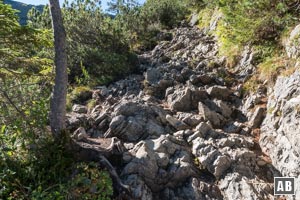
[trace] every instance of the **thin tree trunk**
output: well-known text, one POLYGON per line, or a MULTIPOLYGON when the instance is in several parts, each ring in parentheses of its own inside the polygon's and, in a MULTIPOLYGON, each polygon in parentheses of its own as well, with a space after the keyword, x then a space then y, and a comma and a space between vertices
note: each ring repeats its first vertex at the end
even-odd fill
POLYGON ((54 32, 55 57, 55 83, 53 92, 51 97, 50 108, 50 122, 51 130, 55 138, 60 138, 61 131, 65 129, 66 102, 67 88, 68 81, 67 72, 67 65, 66 42, 66 36, 65 29, 63 23, 62 15, 59 3, 59 0, 49 0, 52 19, 52 24, 54 32))

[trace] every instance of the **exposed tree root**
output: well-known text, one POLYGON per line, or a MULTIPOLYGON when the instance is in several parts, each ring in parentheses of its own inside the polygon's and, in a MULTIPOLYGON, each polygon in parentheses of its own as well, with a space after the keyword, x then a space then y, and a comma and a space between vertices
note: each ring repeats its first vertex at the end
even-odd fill
POLYGON ((91 138, 84 138, 80 141, 73 139, 71 141, 71 146, 72 150, 75 150, 76 157, 81 160, 88 161, 94 161, 99 162, 99 164, 107 169, 112 179, 116 189, 118 193, 118 199, 131 199, 132 196, 130 188, 128 185, 123 184, 120 178, 115 169, 108 159, 106 159, 114 155, 120 155, 124 152, 125 148, 121 142, 118 138, 114 137, 115 138, 101 138, 97 139, 91 138))

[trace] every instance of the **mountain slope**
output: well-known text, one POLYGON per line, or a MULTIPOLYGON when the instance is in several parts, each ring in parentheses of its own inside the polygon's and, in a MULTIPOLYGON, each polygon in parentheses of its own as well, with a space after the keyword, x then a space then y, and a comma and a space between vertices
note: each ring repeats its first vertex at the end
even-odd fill
POLYGON ((43 5, 35 6, 30 4, 26 4, 19 2, 11 0, 4 0, 5 5, 6 4, 10 4, 12 7, 13 8, 20 11, 18 14, 20 20, 20 24, 23 25, 25 25, 27 20, 27 14, 29 10, 33 7, 35 7, 37 10, 42 11, 44 6, 43 5))

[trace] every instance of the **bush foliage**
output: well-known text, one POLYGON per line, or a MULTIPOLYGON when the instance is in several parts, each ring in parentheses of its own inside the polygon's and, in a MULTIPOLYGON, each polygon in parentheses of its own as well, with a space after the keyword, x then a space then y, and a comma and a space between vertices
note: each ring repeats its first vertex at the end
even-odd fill
POLYGON ((224 43, 236 44, 240 46, 249 45, 264 45, 269 46, 274 44, 278 44, 282 32, 289 27, 294 25, 299 19, 299 2, 296 0, 288 0, 284 1, 278 0, 240 0, 242 1, 234 0, 214 0, 210 1, 206 0, 193 0, 200 5, 200 14, 203 9, 210 9, 212 10, 217 9, 221 11, 223 15, 222 19, 219 23, 218 35, 224 43))
POLYGON ((199 26, 202 28, 209 25, 209 21, 211 20, 215 13, 221 13, 221 18, 218 22, 216 29, 212 32, 218 37, 218 41, 220 48, 218 53, 227 57, 227 62, 228 66, 234 66, 242 51, 245 46, 252 46, 252 48, 256 53, 256 64, 258 64, 259 71, 270 75, 264 76, 270 78, 272 74, 278 74, 278 66, 282 66, 282 60, 286 60, 283 46, 282 45, 282 39, 288 30, 296 25, 299 21, 300 14, 299 13, 300 5, 299 1, 295 0, 240 0, 188 0, 197 7, 199 14, 199 26))
MULTIPOLYGON (((77 1, 70 3, 66 2, 64 3, 63 12, 64 24, 66 29, 67 39, 69 78, 71 83, 80 84, 87 84, 78 81, 90 76, 89 85, 105 84, 110 82, 127 74, 135 71, 137 63, 136 57, 130 49, 125 37, 117 23, 111 17, 104 14, 98 6, 99 0, 94 0, 92 1, 77 1)), ((29 13, 29 25, 36 28, 51 28, 49 9, 47 5, 42 13, 40 13, 33 9, 29 13)))
POLYGON ((53 81, 52 67, 53 63, 51 50, 53 46, 51 32, 45 29, 36 29, 26 26, 20 26, 16 13, 17 11, 0 1, 0 35, 1 39, 0 44, 0 53, 1 57, 0 64, 0 199, 47 199, 51 200, 56 199, 74 199, 84 197, 84 199, 109 199, 112 194, 112 185, 111 180, 107 172, 98 168, 96 164, 77 163, 69 153, 64 140, 59 141, 54 141, 47 128, 48 122, 49 98, 53 81), (93 192, 89 191, 93 188, 93 192))

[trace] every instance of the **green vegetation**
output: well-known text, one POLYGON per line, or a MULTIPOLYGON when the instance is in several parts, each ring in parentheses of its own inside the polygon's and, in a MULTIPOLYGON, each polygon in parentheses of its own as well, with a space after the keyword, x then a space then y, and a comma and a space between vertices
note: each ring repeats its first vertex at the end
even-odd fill
POLYGON ((287 60, 285 60, 285 58, 278 56, 274 56, 270 58, 266 58, 265 61, 260 64, 259 63, 260 78, 263 79, 268 80, 272 80, 274 81, 274 77, 280 72, 277 70, 283 69, 287 64, 287 60))
POLYGON ((200 7, 200 22, 204 15, 213 11, 218 11, 222 13, 223 17, 219 25, 220 31, 219 35, 228 41, 240 45, 247 45, 245 44, 257 45, 266 44, 270 42, 278 42, 279 37, 284 30, 295 23, 299 15, 297 11, 297 0, 284 1, 278 0, 273 1, 269 0, 253 0, 255 1, 245 0, 240 1, 234 0, 215 0, 211 1, 205 0, 200 0, 196 2, 201 2, 200 7))
MULTIPOLYGON (((227 57, 227 67, 235 66, 245 46, 251 46, 255 52, 255 59, 258 66, 258 71, 261 75, 255 77, 261 80, 270 79, 272 83, 278 74, 278 70, 283 72, 287 70, 290 64, 287 60, 286 55, 282 46, 282 42, 292 27, 299 22, 299 2, 296 0, 288 0, 284 1, 278 0, 243 0, 239 1, 235 0, 190 0, 190 3, 196 7, 199 13, 199 27, 204 28, 209 27, 211 21, 216 19, 216 16, 221 16, 215 28, 211 33, 217 36, 220 48, 219 54, 227 57)), ((249 80, 245 87, 251 90, 255 87, 253 83, 257 82, 257 80, 249 80)))
POLYGON ((183 2, 178 0, 148 0, 143 6, 139 6, 139 5, 131 1, 128 3, 119 4, 119 8, 117 14, 115 18, 116 22, 120 25, 122 32, 125 33, 125 37, 128 42, 131 49, 135 51, 148 50, 152 49, 157 43, 157 35, 161 30, 165 29, 169 29, 178 25, 179 25, 181 20, 183 20, 188 13, 188 10, 183 2))
POLYGON ((90 88, 89 87, 81 86, 77 86, 79 87, 75 87, 70 94, 70 99, 72 102, 73 103, 77 103, 84 102, 92 97, 92 92, 90 88))
MULTIPOLYGON (((72 84, 90 85, 93 86, 100 84, 106 84, 129 73, 132 73, 136 68, 136 57, 129 47, 129 45, 122 31, 117 22, 104 14, 97 5, 98 1, 76 1, 76 2, 69 4, 65 1, 63 11, 65 28, 67 33, 69 78, 72 84)), ((33 9, 29 13, 29 25, 34 28, 42 28, 47 29, 51 28, 49 9, 47 5, 42 13, 40 13, 33 9)))
POLYGON ((50 138, 50 133, 46 134, 40 133, 38 142, 34 143, 19 137, 18 133, 11 135, 7 135, 10 133, 6 126, 2 126, 0 134, 0 193, 0 199, 44 199, 48 200, 59 199, 95 199, 108 200, 112 195, 112 182, 107 172, 103 170, 99 170, 99 166, 95 163, 79 163, 75 161, 64 145, 64 142, 59 143, 50 138), (29 143, 23 144, 27 141, 29 143))
POLYGON ((17 14, 19 18, 19 21, 21 25, 25 25, 27 20, 27 14, 29 10, 33 7, 39 12, 41 12, 43 9, 43 5, 33 6, 35 5, 25 4, 17 1, 9 0, 4 0, 5 5, 6 4, 10 4, 14 10, 15 9, 18 10, 17 14))
POLYGON ((182 19, 184 18, 187 11, 183 4, 182 5, 182 1, 174 0, 150 0, 145 3, 145 5, 142 9, 142 14, 145 21, 146 19, 149 24, 160 24, 163 26, 171 28, 172 27, 179 24, 182 19))
MULTIPOLYGON (((2 17, 0 17, 0 35, 1 39, 0 46, 0 53, 1 57, 0 64, 0 199, 63 199, 67 198, 74 199, 83 197, 85 199, 109 199, 112 194, 112 184, 108 173, 92 163, 77 163, 72 154, 68 150, 65 145, 67 144, 64 140, 58 141, 54 141, 48 129, 49 98, 53 81, 52 67, 53 63, 51 50, 53 46, 52 41, 52 35, 50 31, 46 29, 35 29, 25 26, 20 26, 16 13, 17 11, 0 1, 0 12, 2 17)), ((76 90, 75 98, 83 98, 85 89, 76 90)))
POLYGON ((51 69, 53 61, 47 58, 41 56, 36 52, 41 52, 45 48, 51 48, 53 43, 48 39, 50 34, 48 31, 31 29, 27 27, 23 27, 19 25, 17 16, 15 14, 16 11, 9 6, 0 2, 0 11, 5 16, 0 18, 0 25, 1 29, 0 36, 2 39, 0 45, 0 53, 1 57, 0 66, 0 108, 1 112, 0 119, 1 123, 5 124, 9 124, 13 127, 17 127, 15 131, 29 131, 34 127, 38 126, 47 120, 47 105, 52 77, 51 69))

